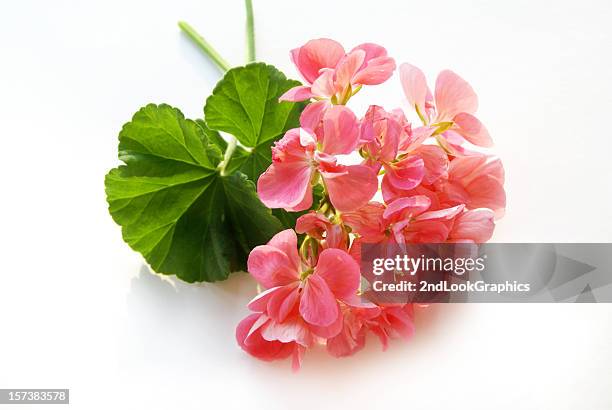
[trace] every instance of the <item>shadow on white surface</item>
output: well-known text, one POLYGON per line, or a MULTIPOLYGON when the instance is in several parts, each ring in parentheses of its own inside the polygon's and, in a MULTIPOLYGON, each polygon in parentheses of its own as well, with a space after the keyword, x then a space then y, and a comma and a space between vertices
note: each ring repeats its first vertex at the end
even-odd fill
MULTIPOLYGON (((249 356, 238 347, 234 335, 235 326, 248 312, 246 305, 250 299, 256 295, 256 283, 247 273, 233 273, 227 281, 213 284, 188 284, 176 279, 153 274, 143 265, 138 276, 133 279, 127 301, 128 315, 123 335, 126 343, 121 342, 124 364, 170 370, 192 368, 199 374, 221 371, 231 361, 241 361, 240 366, 247 371, 287 375, 291 374, 289 361, 265 363, 249 356)), ((443 331, 446 321, 451 320, 462 310, 460 305, 433 305, 426 308, 416 308, 416 335, 407 343, 400 340, 393 340, 387 352, 383 353, 378 339, 371 334, 365 349, 350 358, 337 359, 328 355, 323 346, 317 346, 306 354, 300 374, 315 374, 320 378, 334 379, 350 371, 370 368, 371 362, 402 360, 409 361, 426 348, 428 339, 443 331)))

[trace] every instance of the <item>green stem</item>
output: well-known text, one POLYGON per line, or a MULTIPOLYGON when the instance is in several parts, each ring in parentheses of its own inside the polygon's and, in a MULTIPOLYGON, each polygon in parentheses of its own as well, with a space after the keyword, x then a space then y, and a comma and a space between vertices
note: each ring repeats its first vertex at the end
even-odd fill
POLYGON ((246 26, 247 48, 247 63, 255 62, 256 58, 255 42, 254 25, 253 8, 252 4, 252 0, 245 0, 246 14, 246 26))
POLYGON ((183 21, 179 21, 178 25, 183 32, 197 45, 198 45, 203 52, 224 72, 228 71, 231 67, 229 63, 224 59, 221 56, 208 42, 187 23, 183 21))
POLYGON ((226 149, 224 153, 224 158, 222 162, 218 166, 219 171, 221 176, 227 176, 226 168, 231 159, 232 156, 237 146, 237 142, 236 138, 232 136, 229 140, 226 149))

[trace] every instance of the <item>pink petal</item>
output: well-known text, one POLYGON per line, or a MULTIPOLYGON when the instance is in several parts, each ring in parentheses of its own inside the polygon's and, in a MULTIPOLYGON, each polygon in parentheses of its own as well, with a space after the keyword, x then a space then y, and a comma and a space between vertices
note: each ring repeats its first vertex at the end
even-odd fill
POLYGON ((368 109, 361 123, 360 134, 360 142, 369 142, 365 148, 372 157, 381 161, 386 162, 392 161, 396 158, 398 150, 399 140, 403 130, 400 124, 392 115, 388 113, 380 106, 372 105, 368 109))
POLYGON ((449 171, 449 178, 452 180, 462 180, 469 177, 477 171, 480 167, 486 163, 487 157, 483 155, 478 156, 460 157, 455 158, 450 162, 449 171))
POLYGON ((420 195, 396 199, 388 205, 384 212, 383 217, 388 220, 397 220, 415 216, 420 214, 427 210, 430 207, 431 203, 430 199, 426 196, 420 195))
POLYGON ((302 128, 294 128, 287 131, 283 137, 275 142, 271 149, 272 153, 272 159, 274 163, 293 162, 308 162, 308 156, 307 151, 312 150, 309 146, 302 144, 302 128))
POLYGON ((368 242, 377 242, 383 240, 385 236, 383 231, 387 228, 383 224, 382 216, 385 209, 384 205, 376 202, 371 202, 356 210, 349 212, 344 212, 341 216, 344 223, 352 228, 352 230, 360 235, 368 242))
POLYGON ((415 190, 402 190, 395 187, 391 184, 388 178, 383 177, 381 185, 381 190, 384 202, 389 203, 396 199, 400 197, 413 196, 409 194, 415 190))
POLYGON ((479 208, 487 208, 492 209, 495 213, 497 219, 504 215, 506 203, 506 195, 502 184, 494 177, 490 175, 481 175, 468 184, 465 188, 469 196, 468 207, 472 209, 479 208))
POLYGON ((347 246, 348 235, 340 225, 330 225, 327 231, 325 241, 323 244, 325 248, 336 248, 346 250, 347 246))
POLYGON ((335 71, 335 86, 337 91, 346 91, 353 81, 353 78, 364 62, 366 53, 362 50, 356 50, 351 52, 341 59, 335 71))
POLYGON ((327 340, 326 347, 327 351, 333 356, 337 358, 351 356, 360 350, 365 346, 366 338, 365 328, 362 327, 360 323, 353 323, 358 322, 354 317, 354 315, 347 315, 344 321, 344 325, 340 333, 336 336, 327 340))
POLYGON ((260 329, 252 330, 254 325, 260 318, 260 314, 255 313, 248 316, 239 323, 236 329, 236 339, 241 348, 253 356, 264 361, 268 361, 287 358, 293 353, 294 347, 294 343, 283 343, 276 341, 268 341, 262 338, 260 329))
POLYGON ((466 156, 480 156, 483 154, 469 147, 469 143, 462 135, 452 130, 448 130, 438 136, 438 141, 451 155, 459 157, 466 156))
POLYGON ((495 226, 494 221, 495 213, 489 209, 475 209, 463 213, 456 218, 452 229, 449 235, 449 239, 460 240, 469 240, 478 243, 485 243, 491 238, 495 226))
POLYGON ((413 320, 409 312, 410 307, 408 305, 405 307, 399 307, 387 308, 385 312, 388 323, 394 334, 406 340, 413 336, 415 329, 413 320))
POLYGON ((299 310, 304 320, 310 324, 318 326, 329 326, 337 320, 339 314, 338 304, 333 294, 325 281, 321 276, 312 274, 308 277, 302 293, 299 310))
POLYGON ((297 345, 293 352, 292 359, 292 370, 295 374, 300 369, 304 354, 306 349, 304 346, 298 345, 297 345))
POLYGON ((280 250, 274 247, 267 245, 262 245, 254 248, 249 255, 247 263, 249 273, 263 286, 268 289, 288 284, 298 279, 298 274, 288 256, 280 250))
POLYGON ((388 342, 389 338, 387 334, 382 328, 378 327, 373 327, 371 330, 379 339, 382 345, 382 351, 386 351, 388 347, 388 342))
POLYGON ((297 102, 307 100, 313 97, 310 86, 297 86, 290 89, 283 94, 279 97, 279 101, 284 101, 297 102))
POLYGON ((270 240, 267 245, 274 247, 280 250, 287 255, 291 263, 291 267, 296 271, 299 270, 300 264, 300 258, 297 249, 297 236, 294 230, 290 229, 286 229, 274 235, 270 240))
POLYGON ((430 210, 440 209, 440 196, 442 192, 433 190, 433 187, 427 187, 422 184, 411 190, 400 190, 392 186, 387 180, 383 179, 383 183, 381 185, 381 189, 384 201, 390 203, 398 198, 419 195, 423 195, 429 198, 431 202, 430 210))
POLYGON ((324 69, 313 83, 311 89, 314 96, 320 98, 325 98, 329 99, 337 93, 336 87, 334 83, 334 70, 330 69, 324 69))
POLYGON ((359 125, 355 114, 345 106, 335 105, 328 109, 323 117, 323 132, 322 151, 327 154, 335 155, 340 154, 350 154, 356 147, 359 141, 359 125))
POLYGON ((368 61, 378 58, 387 56, 387 50, 383 47, 379 45, 372 43, 363 43, 351 49, 351 53, 356 50, 361 50, 365 52, 364 62, 360 68, 361 69, 365 68, 368 61))
POLYGON ((310 181, 312 170, 307 161, 290 161, 289 162, 273 163, 258 179, 257 189, 260 200, 269 208, 294 208, 305 204, 310 186, 310 181))
POLYGON ((342 250, 338 249, 326 249, 320 254, 317 265, 312 276, 318 276, 322 278, 336 298, 340 300, 354 296, 360 284, 360 267, 349 254, 342 250))
POLYGON ((313 134, 318 127, 321 122, 326 111, 330 106, 329 101, 317 101, 309 104, 305 107, 300 116, 300 127, 312 134, 313 134))
POLYGON ((410 224, 404 233, 406 242, 413 243, 442 243, 447 240, 450 229, 451 222, 442 220, 426 220, 420 221, 418 220, 411 223, 410 224))
POLYGON ((449 178, 454 181, 461 181, 465 186, 472 181, 472 180, 481 175, 489 175, 503 184, 504 180, 504 170, 501 161, 497 158, 480 154, 479 156, 462 157, 458 157, 451 161, 449 169, 449 178))
POLYGON ((452 159, 449 169, 449 179, 453 182, 444 188, 446 195, 450 198, 462 203, 466 203, 470 209, 481 208, 487 208, 492 209, 495 213, 497 218, 503 216, 506 203, 505 191, 503 187, 504 175, 503 165, 499 159, 479 155, 481 156, 463 157, 452 159))
POLYGON ((410 64, 405 63, 400 65, 400 80, 406 97, 409 103, 412 108, 418 107, 418 109, 422 115, 426 115, 426 105, 429 100, 431 100, 431 93, 427 85, 425 76, 420 69, 410 64))
POLYGON ((308 213, 301 216, 296 220, 296 224, 295 228, 296 232, 301 234, 306 233, 310 236, 320 240, 320 239, 324 239, 322 235, 329 227, 330 223, 327 217, 322 214, 312 211, 308 213))
POLYGON ((435 127, 419 127, 414 129, 409 133, 405 132, 400 140, 399 147, 399 152, 409 152, 413 151, 419 147, 426 139, 432 136, 436 129, 435 127))
POLYGON ((493 143, 488 131, 485 127, 477 118, 470 114, 466 113, 460 113, 455 116, 453 120, 458 128, 458 132, 466 139, 473 144, 478 146, 489 147, 493 145, 493 143))
POLYGON ((469 194, 463 187, 460 183, 451 182, 443 186, 443 191, 439 193, 440 199, 442 203, 447 204, 467 204, 469 201, 469 194))
POLYGON ((296 205, 295 206, 287 207, 284 209, 290 212, 298 212, 303 211, 308 209, 312 206, 313 198, 312 189, 312 185, 308 184, 306 193, 302 201, 296 205))
POLYGON ((278 286, 276 287, 270 288, 260 293, 253 298, 247 305, 250 310, 254 312, 264 312, 267 310, 267 306, 269 301, 276 292, 281 291, 286 287, 284 286, 278 286))
POLYGON ((444 70, 437 77, 435 89, 435 98, 437 113, 437 121, 451 121, 458 113, 465 113, 472 114, 478 109, 478 99, 471 86, 462 78, 452 71, 448 70, 444 70))
POLYGON ((338 314, 336 321, 330 325, 326 326, 322 326, 310 325, 309 327, 312 333, 315 335, 325 339, 331 338, 337 336, 341 332, 343 325, 343 314, 338 314))
POLYGON ((339 61, 345 54, 343 47, 337 42, 332 39, 319 39, 311 40, 301 47, 297 49, 292 50, 291 56, 294 63, 306 81, 312 83, 319 75, 320 70, 324 68, 335 68, 339 61))
POLYGON ((375 172, 366 166, 360 165, 354 165, 352 166, 339 166, 338 168, 343 171, 335 175, 325 172, 321 172, 327 187, 329 196, 333 206, 338 210, 342 212, 351 211, 359 208, 367 204, 374 195, 378 189, 378 180, 375 172))
POLYGON ((306 324, 298 315, 294 315, 281 323, 271 320, 262 327, 261 334, 264 339, 270 341, 278 341, 284 343, 294 342, 304 346, 309 346, 312 342, 312 337, 306 324))
POLYGON ((297 306, 300 296, 298 290, 299 282, 294 282, 293 284, 285 286, 278 291, 272 294, 268 301, 266 308, 267 313, 274 321, 281 323, 291 314, 295 314, 297 306))
POLYGON ((377 124, 383 121, 386 117, 386 111, 380 106, 374 105, 370 105, 368 108, 360 125, 360 140, 365 143, 373 141, 380 136, 381 130, 381 126, 377 124))
POLYGON ((361 262, 361 246, 363 241, 364 243, 364 239, 363 237, 359 237, 354 239, 353 240, 349 250, 349 254, 360 266, 361 262))
POLYGON ((420 157, 424 161, 425 172, 423 178, 423 184, 431 185, 435 181, 446 174, 449 166, 449 162, 447 154, 439 147, 434 145, 422 145, 413 152, 420 157))
POLYGON ((389 79, 392 75, 396 67, 395 61, 392 57, 385 56, 375 58, 371 59, 365 63, 365 67, 359 70, 353 78, 352 82, 355 85, 361 84, 366 85, 376 85, 381 84, 389 79))
POLYGON ((423 213, 415 218, 420 221, 429 220, 449 220, 453 218, 463 210, 465 206, 461 204, 453 207, 423 213))
POLYGON ((424 161, 419 156, 413 155, 409 155, 397 162, 389 164, 385 164, 385 178, 388 178, 390 183, 396 187, 405 190, 412 189, 421 183, 425 173, 424 161))
POLYGON ((498 180, 502 185, 504 182, 504 176, 505 172, 501 161, 499 158, 491 157, 487 157, 487 162, 477 171, 481 173, 488 175, 498 180))

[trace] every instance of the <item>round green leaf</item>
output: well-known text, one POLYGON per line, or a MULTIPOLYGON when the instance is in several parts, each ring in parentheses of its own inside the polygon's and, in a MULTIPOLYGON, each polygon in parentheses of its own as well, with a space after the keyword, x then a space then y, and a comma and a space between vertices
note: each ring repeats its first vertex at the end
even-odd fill
POLYGON ((176 275, 187 282, 223 280, 230 272, 244 268, 248 253, 253 247, 266 242, 282 228, 280 221, 258 200, 253 182, 240 172, 222 177, 216 169, 222 157, 222 152, 215 144, 209 143, 209 130, 184 117, 178 109, 168 106, 150 104, 138 111, 130 122, 124 126, 119 136, 119 157, 126 164, 110 171, 104 179, 111 217, 121 226, 124 240, 135 250, 141 253, 156 272, 176 275))

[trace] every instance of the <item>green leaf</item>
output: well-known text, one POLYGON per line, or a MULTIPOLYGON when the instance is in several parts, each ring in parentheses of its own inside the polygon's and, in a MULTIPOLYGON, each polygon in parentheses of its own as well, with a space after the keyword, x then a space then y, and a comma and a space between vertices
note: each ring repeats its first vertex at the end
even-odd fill
POLYGON ((229 162, 228 167, 229 172, 239 171, 247 175, 254 183, 259 177, 271 164, 271 142, 269 143, 265 143, 249 150, 245 149, 242 147, 237 147, 229 162))
POLYGON ((211 129, 226 132, 235 136, 242 145, 248 147, 255 147, 279 137, 288 129, 298 126, 300 113, 305 105, 301 103, 279 102, 278 98, 287 90, 301 84, 296 81, 287 79, 284 74, 272 66, 261 63, 254 63, 243 67, 239 67, 229 70, 215 88, 212 95, 208 98, 204 109, 206 123, 211 129))
POLYGON ((223 155, 216 143, 217 133, 185 118, 179 110, 166 105, 150 104, 138 111, 130 122, 124 126, 119 136, 119 158, 126 164, 109 171, 105 180, 107 199, 112 217, 121 226, 124 240, 135 250, 141 253, 156 272, 176 275, 187 282, 223 280, 234 270, 244 268, 247 255, 253 247, 266 242, 282 228, 281 222, 257 199, 254 184, 244 174, 237 172, 232 175, 222 177, 216 169, 223 155))
MULTIPOLYGON (((226 168, 229 172, 242 172, 255 183, 259 177, 271 164, 271 147, 288 129, 299 127, 299 116, 305 105, 304 103, 279 102, 278 98, 289 89, 301 84, 297 81, 289 80, 282 73, 272 66, 261 63, 255 63, 229 70, 215 88, 212 95, 208 98, 204 109, 206 122, 198 121, 201 126, 212 134, 217 130, 233 134, 243 146, 237 146, 226 168)), ((274 208, 273 213, 282 223, 285 228, 294 228, 296 219, 305 212, 293 213, 274 208)), ((210 139, 221 151, 225 151, 227 143, 218 133, 210 139)))

